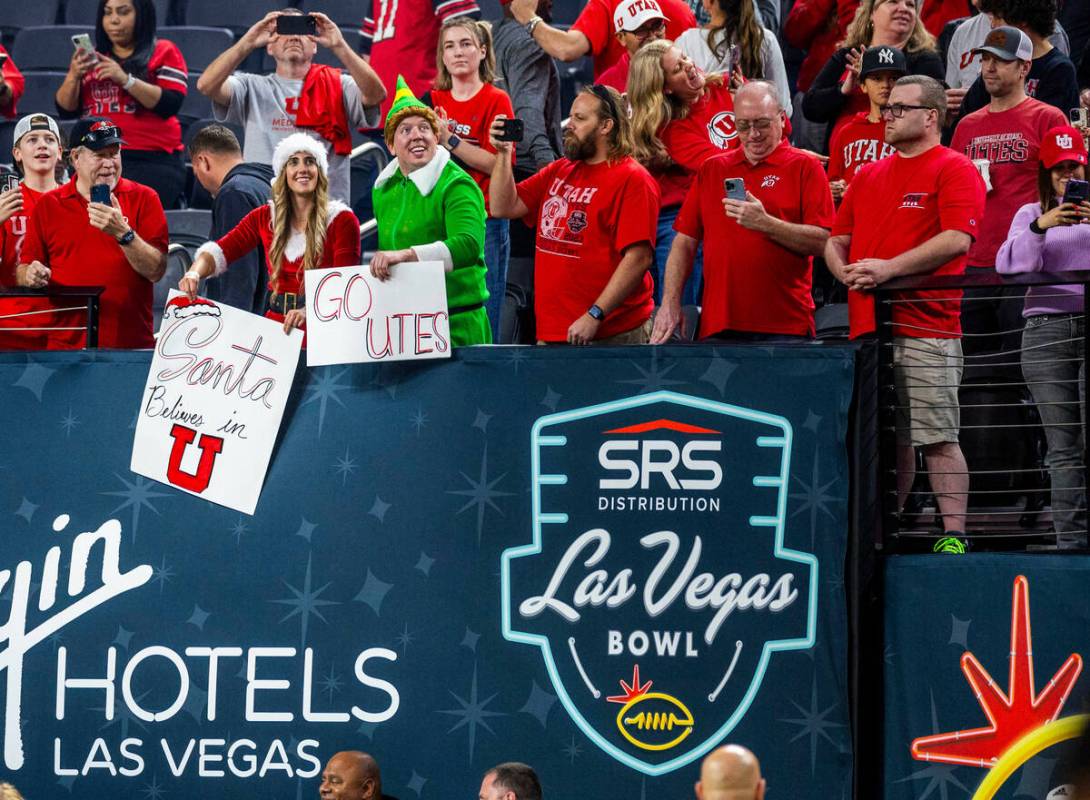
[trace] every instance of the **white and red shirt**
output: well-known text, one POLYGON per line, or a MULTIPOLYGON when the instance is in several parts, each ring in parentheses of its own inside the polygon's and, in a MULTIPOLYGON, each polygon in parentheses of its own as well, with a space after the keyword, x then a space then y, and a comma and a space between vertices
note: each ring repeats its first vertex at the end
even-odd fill
MULTIPOLYGON (((617 38, 613 18, 618 4, 613 0, 589 0, 570 28, 584 34, 590 43, 594 66, 594 75, 596 80, 627 51, 617 38)), ((666 40, 675 40, 681 33, 697 24, 692 10, 684 0, 657 0, 662 12, 668 19, 666 27, 666 40)), ((629 4, 639 5, 642 0, 630 0, 629 4)))
POLYGON ((707 160, 741 146, 734 120, 733 99, 728 86, 724 83, 707 83, 703 96, 691 106, 689 113, 683 118, 669 122, 658 134, 671 159, 687 172, 679 178, 674 171, 659 176, 663 208, 683 202, 695 174, 707 160))
POLYGON ((397 76, 402 75, 417 98, 430 89, 437 73, 436 54, 440 24, 448 19, 461 16, 480 17, 480 8, 475 0, 362 0, 361 5, 364 12, 362 27, 364 55, 370 55, 370 64, 387 89, 387 96, 381 105, 381 119, 385 117, 393 101, 397 76))
MULTIPOLYGON (((554 342, 566 341, 569 326, 588 311, 612 277, 627 248, 644 243, 654 248, 659 207, 659 189, 651 175, 630 156, 617 161, 588 164, 563 158, 546 166, 538 173, 517 185, 518 196, 529 209, 525 224, 536 227, 535 304, 538 340, 554 342)), ((650 273, 645 273, 639 288, 607 316, 598 329, 598 338, 604 338, 634 329, 648 320, 653 309, 653 286, 650 273)))
POLYGON ((869 121, 868 113, 858 113, 848 123, 840 128, 830 144, 828 174, 830 180, 844 180, 849 183, 862 166, 892 155, 896 151, 892 146, 886 143, 884 138, 885 124, 881 119, 876 122, 869 121))
MULTIPOLYGON (((984 184, 974 165, 962 155, 941 145, 913 158, 905 158, 898 154, 862 167, 844 195, 831 235, 850 236, 849 263, 866 258, 891 259, 922 244, 944 231, 953 230, 977 236, 984 210, 984 184)), ((960 290, 931 290, 894 294, 894 299, 909 299, 923 302, 897 303, 893 306, 893 335, 918 338, 960 338, 960 290)), ((850 330, 852 338, 875 331, 874 297, 870 292, 849 291, 850 330)), ((932 275, 963 274, 966 260, 962 255, 931 271, 932 275)))
MULTIPOLYGON (((46 327, 52 324, 52 315, 27 313, 33 311, 53 308, 50 302, 33 298, 12 298, 0 298, 0 350, 20 350, 47 349, 47 333, 39 331, 19 331, 6 329, 29 327, 46 327)), ((0 287, 15 287, 15 269, 21 262, 20 257, 28 221, 38 200, 45 194, 37 192, 22 184, 20 188, 22 195, 22 210, 11 217, 0 227, 0 287)))
POLYGON ((726 215, 723 204, 725 178, 743 178, 746 190, 758 198, 772 217, 794 223, 831 228, 835 214, 827 177, 818 159, 793 147, 785 139, 767 158, 753 165, 741 149, 713 158, 700 169, 675 222, 675 230, 704 244, 704 288, 699 334, 702 338, 725 331, 813 336, 812 257, 800 255, 770 240, 765 234, 745 228, 726 215))
POLYGON ((1021 104, 1007 111, 993 112, 986 106, 968 115, 958 123, 950 147, 972 160, 988 159, 992 189, 988 191, 985 211, 977 238, 968 255, 969 266, 994 267, 997 252, 1007 237, 1014 215, 1021 206, 1038 199, 1037 185, 1039 146, 1049 128, 1067 124, 1064 114, 1054 107, 1032 98, 1026 98, 1021 104))
MULTIPOLYGON (((442 108, 447 115, 454 133, 468 143, 479 147, 491 153, 496 152, 490 142, 489 129, 496 116, 502 114, 509 118, 515 116, 511 101, 507 93, 487 82, 473 97, 463 101, 457 100, 450 91, 434 89, 430 93, 431 105, 437 109, 442 108)), ((463 165, 463 167, 479 186, 484 196, 486 212, 489 206, 489 191, 490 175, 463 165)))
MULTIPOLYGON (((149 348, 153 346, 152 329, 153 283, 134 270, 114 237, 89 225, 87 202, 77 190, 76 180, 72 179, 61 187, 40 197, 29 220, 21 254, 22 263, 40 262, 52 269, 51 284, 63 286, 102 286, 106 288, 100 298, 99 345, 106 348, 149 348)), ((143 241, 166 255, 169 240, 166 219, 158 196, 152 189, 122 178, 112 192, 132 228, 143 241)), ((50 347, 59 346, 62 337, 67 347, 82 347, 85 340, 83 331, 50 335, 50 347)), ((72 325, 70 320, 59 324, 72 325)))
MULTIPOLYGON (((96 80, 90 72, 84 76, 81 86, 82 116, 96 116, 108 118, 121 130, 125 144, 123 149, 172 153, 182 150, 181 127, 176 115, 165 119, 142 105, 131 95, 111 80, 96 80)), ((157 39, 147 66, 147 81, 163 89, 187 95, 187 67, 181 52, 173 43, 163 39, 157 39)))

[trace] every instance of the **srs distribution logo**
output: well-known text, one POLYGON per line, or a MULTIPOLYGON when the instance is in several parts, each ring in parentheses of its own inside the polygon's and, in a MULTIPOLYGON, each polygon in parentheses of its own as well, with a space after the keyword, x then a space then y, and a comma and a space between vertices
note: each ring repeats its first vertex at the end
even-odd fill
POLYGON ((783 417, 687 395, 663 391, 541 417, 532 432, 533 542, 507 550, 501 559, 503 632, 508 641, 539 647, 554 688, 573 721, 600 748, 621 763, 651 776, 679 769, 709 751, 739 724, 758 695, 770 660, 779 651, 812 648, 817 614, 818 565, 815 556, 784 547, 786 488, 790 467, 793 429, 783 417))

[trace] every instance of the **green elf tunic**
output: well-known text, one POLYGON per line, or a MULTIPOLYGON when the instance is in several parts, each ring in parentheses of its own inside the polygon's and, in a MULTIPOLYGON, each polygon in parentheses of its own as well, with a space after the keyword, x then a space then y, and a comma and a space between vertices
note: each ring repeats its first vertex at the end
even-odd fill
POLYGON ((405 177, 395 157, 380 174, 373 188, 373 205, 378 227, 378 246, 382 251, 412 248, 420 261, 440 261, 444 264, 451 339, 454 347, 491 343, 491 328, 484 304, 489 295, 485 283, 486 268, 484 260, 485 214, 482 193, 473 179, 451 159, 447 149, 437 148, 435 156, 428 164, 405 177))

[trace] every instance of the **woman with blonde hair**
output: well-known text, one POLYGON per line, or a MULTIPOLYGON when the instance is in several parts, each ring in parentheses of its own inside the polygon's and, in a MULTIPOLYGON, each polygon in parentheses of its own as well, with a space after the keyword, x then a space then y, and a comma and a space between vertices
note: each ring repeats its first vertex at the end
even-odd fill
POLYGON ((676 40, 677 47, 692 59, 695 65, 706 73, 723 73, 730 76, 735 83, 740 79, 765 79, 775 84, 779 100, 787 117, 791 116, 791 96, 783 56, 775 33, 758 22, 754 0, 699 0, 710 17, 710 22, 703 26, 685 31, 676 40))
MULTIPOLYGON (((696 172, 707 159, 738 146, 739 140, 734 126, 733 101, 727 80, 723 74, 705 74, 672 41, 662 40, 648 43, 633 56, 628 80, 627 97, 631 110, 631 123, 634 146, 633 155, 660 184, 661 203, 655 252, 656 268, 656 302, 660 299, 666 260, 674 238, 673 223, 696 172)), ((683 304, 699 304, 702 261, 699 254, 682 299, 683 304)))
POLYGON ((360 236, 358 219, 346 205, 329 197, 328 160, 325 149, 319 141, 304 133, 295 133, 280 141, 274 152, 272 162, 274 177, 270 202, 248 213, 236 227, 217 241, 202 245, 191 268, 179 282, 179 289, 194 298, 201 279, 226 272, 229 264, 259 246, 264 248, 267 260, 269 296, 265 316, 284 323, 285 332, 305 326, 304 272, 308 269, 358 265, 360 261, 360 236))
MULTIPOLYGON (((476 21, 467 17, 455 17, 444 22, 440 28, 437 51, 437 75, 434 89, 420 99, 434 109, 440 121, 439 143, 451 153, 456 164, 464 168, 481 189, 488 213, 489 182, 496 155, 489 139, 489 129, 496 116, 514 117, 513 107, 509 96, 495 85, 495 60, 489 23, 476 21)), ((492 330, 493 341, 498 341, 510 251, 509 221, 489 215, 486 222, 485 245, 486 283, 489 294, 486 309, 492 330)))
POLYGON ((935 39, 927 31, 920 20, 917 0, 863 0, 849 26, 845 40, 821 70, 804 96, 802 106, 804 116, 813 122, 833 124, 827 135, 826 142, 857 113, 869 111, 869 100, 862 92, 858 76, 863 52, 870 47, 887 46, 899 49, 904 53, 909 75, 927 75, 941 82, 945 80, 945 66, 936 49, 935 39))

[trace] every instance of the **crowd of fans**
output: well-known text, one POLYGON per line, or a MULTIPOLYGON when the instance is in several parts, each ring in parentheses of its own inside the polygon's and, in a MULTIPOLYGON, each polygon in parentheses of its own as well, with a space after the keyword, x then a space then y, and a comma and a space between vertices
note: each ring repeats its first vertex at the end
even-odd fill
MULTIPOLYGON (((1060 0, 588 0, 570 27, 552 22, 552 0, 504 0, 496 20, 482 21, 475 0, 360 4, 363 52, 356 52, 330 17, 298 8, 271 10, 209 64, 196 81, 218 121, 184 140, 178 113, 189 86, 184 52, 158 33, 153 0, 100 0, 93 39, 76 45, 52 108, 19 117, 22 75, 3 50, 0 113, 18 121, 12 158, 22 182, 0 194, 0 283, 23 288, 101 284, 101 345, 144 348, 151 343, 151 284, 163 276, 168 237, 163 209, 185 204, 187 172, 212 196, 213 231, 178 286, 283 321, 285 328, 305 326, 304 270, 360 262, 359 220, 350 209, 353 141, 381 142, 393 158, 368 181, 379 236, 370 271, 385 280, 392 265, 430 259, 444 264, 453 339, 457 346, 512 341, 508 287, 521 280, 534 312, 517 339, 542 344, 659 344, 685 337, 718 342, 813 338, 815 300, 849 299, 852 336, 873 333, 873 288, 901 275, 1075 270, 1090 211, 1084 195, 1065 200, 1069 180, 1084 181, 1090 92, 1090 3, 1060 0), (591 58, 594 76, 563 109, 558 63, 591 58), (262 50, 275 66, 269 74, 247 71, 262 50), (64 142, 62 127, 69 116, 79 118, 64 142), (838 279, 815 289, 815 275, 838 279)), ((894 311, 897 381, 903 403, 902 499, 911 484, 915 446, 924 452, 946 531, 957 537, 964 528, 966 477, 934 480, 934 475, 963 472, 956 391, 962 362, 994 338, 1022 357, 1024 377, 1052 371, 1053 355, 1081 369, 1081 287, 1069 287, 1059 301, 1011 285, 979 292, 931 292, 894 311), (922 394, 905 376, 914 369, 949 390, 922 394)), ((0 347, 78 347, 80 336, 45 295, 6 298, 0 316, 0 347)), ((1085 545, 1085 502, 1059 476, 1082 451, 1080 427, 1058 417, 1047 442, 1059 519, 1085 545)), ((1051 409, 1055 390, 1044 384, 1032 396, 1051 409)))

